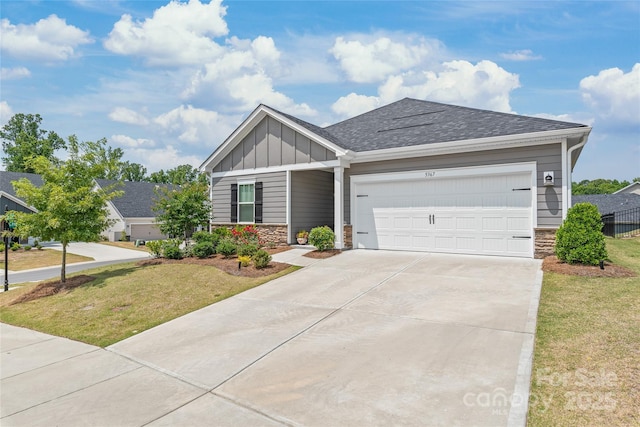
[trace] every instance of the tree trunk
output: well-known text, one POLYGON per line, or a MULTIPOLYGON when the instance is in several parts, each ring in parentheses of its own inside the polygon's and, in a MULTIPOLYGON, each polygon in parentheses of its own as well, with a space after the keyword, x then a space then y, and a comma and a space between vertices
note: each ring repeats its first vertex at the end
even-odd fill
POLYGON ((61 273, 61 277, 60 282, 62 283, 66 283, 66 255, 67 243, 62 243, 62 258, 61 273))

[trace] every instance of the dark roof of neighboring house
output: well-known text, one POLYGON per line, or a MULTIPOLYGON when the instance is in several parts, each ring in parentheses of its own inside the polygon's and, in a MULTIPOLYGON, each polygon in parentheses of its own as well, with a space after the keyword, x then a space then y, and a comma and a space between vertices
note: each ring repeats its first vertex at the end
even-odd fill
MULTIPOLYGON (((339 123, 320 129, 333 137, 328 139, 342 147, 356 152, 455 141, 556 130, 569 129, 588 126, 579 124, 491 111, 406 98, 339 123)), ((317 133, 315 129, 305 126, 304 122, 291 116, 285 115, 289 118, 317 133)))
POLYGON ((27 173, 14 172, 0 171, 0 191, 1 191, 10 195, 17 198, 12 182, 20 180, 22 178, 26 178, 33 183, 37 187, 41 186, 43 183, 41 176, 37 174, 27 173))
POLYGON ((598 211, 602 215, 640 207, 640 195, 632 193, 620 193, 616 194, 579 195, 572 195, 572 204, 581 203, 590 203, 598 207, 598 211))
MULTIPOLYGON (((154 217, 158 214, 151 209, 155 204, 157 197, 155 193, 155 188, 162 187, 177 188, 177 186, 144 182, 131 182, 125 181, 122 186, 116 187, 116 190, 120 190, 124 191, 123 196, 113 199, 112 203, 124 218, 141 217, 154 217)), ((117 183, 119 181, 102 179, 97 179, 96 181, 100 187, 104 188, 117 183)))

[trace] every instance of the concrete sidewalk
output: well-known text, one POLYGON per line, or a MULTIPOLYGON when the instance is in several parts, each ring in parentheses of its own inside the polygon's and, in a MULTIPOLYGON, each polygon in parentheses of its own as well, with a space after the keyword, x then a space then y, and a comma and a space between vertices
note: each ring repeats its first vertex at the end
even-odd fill
POLYGON ((446 425, 525 426, 536 314, 542 274, 537 260, 357 250, 326 259, 266 284, 161 325, 103 349, 1 324, 0 422, 3 426, 96 425, 158 426, 257 425, 446 425))

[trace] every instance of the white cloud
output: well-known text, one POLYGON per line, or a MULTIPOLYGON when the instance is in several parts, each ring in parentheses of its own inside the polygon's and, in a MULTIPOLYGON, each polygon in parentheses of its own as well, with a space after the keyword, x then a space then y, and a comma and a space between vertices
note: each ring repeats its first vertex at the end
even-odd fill
POLYGON ((596 76, 591 75, 582 79, 580 85, 583 101, 592 108, 597 116, 613 122, 621 123, 640 124, 640 63, 636 63, 630 72, 626 73, 617 67, 603 70, 596 76))
POLYGON ((8 122, 10 118, 15 114, 9 104, 5 101, 0 101, 0 124, 4 125, 4 124, 8 122))
POLYGON ((410 97, 432 101, 455 104, 504 112, 512 112, 509 100, 510 92, 520 86, 518 75, 510 73, 493 62, 485 60, 474 65, 467 61, 457 60, 443 63, 439 71, 413 71, 391 76, 378 89, 378 96, 364 97, 353 93, 336 101, 332 107, 334 112, 341 114, 346 118, 363 112, 362 108, 373 105, 383 105, 405 97, 410 97))
POLYGON ((204 159, 197 156, 184 154, 171 145, 168 145, 162 148, 154 149, 139 148, 128 150, 126 156, 134 162, 139 163, 146 167, 149 173, 163 169, 165 170, 175 168, 177 165, 188 164, 198 168, 204 159))
POLYGON ((539 60, 543 57, 539 55, 534 55, 532 50, 528 49, 520 50, 505 53, 501 53, 500 56, 504 59, 512 61, 526 61, 539 60))
POLYGON ((108 117, 112 120, 118 122, 137 125, 146 125, 150 122, 144 115, 124 107, 116 107, 109 113, 108 117))
POLYGON ((16 68, 1 68, 0 76, 0 80, 15 80, 30 77, 31 73, 27 68, 23 67, 18 67, 16 68))
POLYGON ((226 7, 221 5, 221 0, 212 0, 208 3, 202 3, 198 0, 190 0, 187 4, 173 0, 168 4, 154 11, 153 17, 134 22, 131 16, 127 14, 123 15, 113 28, 104 44, 105 48, 113 52, 124 55, 134 55, 144 57, 150 65, 167 65, 171 66, 191 64, 200 64, 214 59, 222 54, 224 49, 211 38, 227 35, 228 31, 227 25, 223 18, 226 13, 226 7))
POLYGON ((2 37, 0 44, 2 52, 14 57, 22 59, 52 61, 59 61, 66 60, 78 54, 76 50, 80 45, 93 43, 88 31, 84 31, 72 25, 68 25, 65 20, 55 15, 51 15, 45 19, 41 19, 37 23, 29 25, 24 24, 12 25, 8 19, 2 19, 0 23, 0 30, 2 37))
POLYGON ((421 38, 408 37, 402 41, 394 41, 383 35, 370 42, 363 42, 359 40, 346 40, 342 37, 338 37, 329 52, 334 56, 350 80, 359 83, 369 83, 382 81, 390 75, 413 68, 422 63, 436 50, 438 43, 421 38))
POLYGON ((126 135, 118 134, 111 136, 110 141, 119 146, 123 147, 132 148, 136 148, 153 147, 156 145, 154 141, 150 139, 138 138, 133 138, 126 135))
POLYGON ((159 125, 163 130, 171 135, 175 135, 179 140, 185 143, 194 145, 205 144, 211 141, 220 142, 235 129, 231 122, 239 123, 238 117, 231 118, 218 114, 217 112, 182 105, 170 111, 155 118, 154 122, 159 125))

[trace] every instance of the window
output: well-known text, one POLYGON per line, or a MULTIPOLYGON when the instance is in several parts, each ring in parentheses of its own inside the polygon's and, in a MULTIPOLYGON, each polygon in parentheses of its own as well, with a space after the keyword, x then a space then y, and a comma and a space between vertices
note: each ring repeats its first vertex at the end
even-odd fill
POLYGON ((243 223, 255 223, 255 185, 252 183, 248 184, 238 184, 238 222, 243 223))

